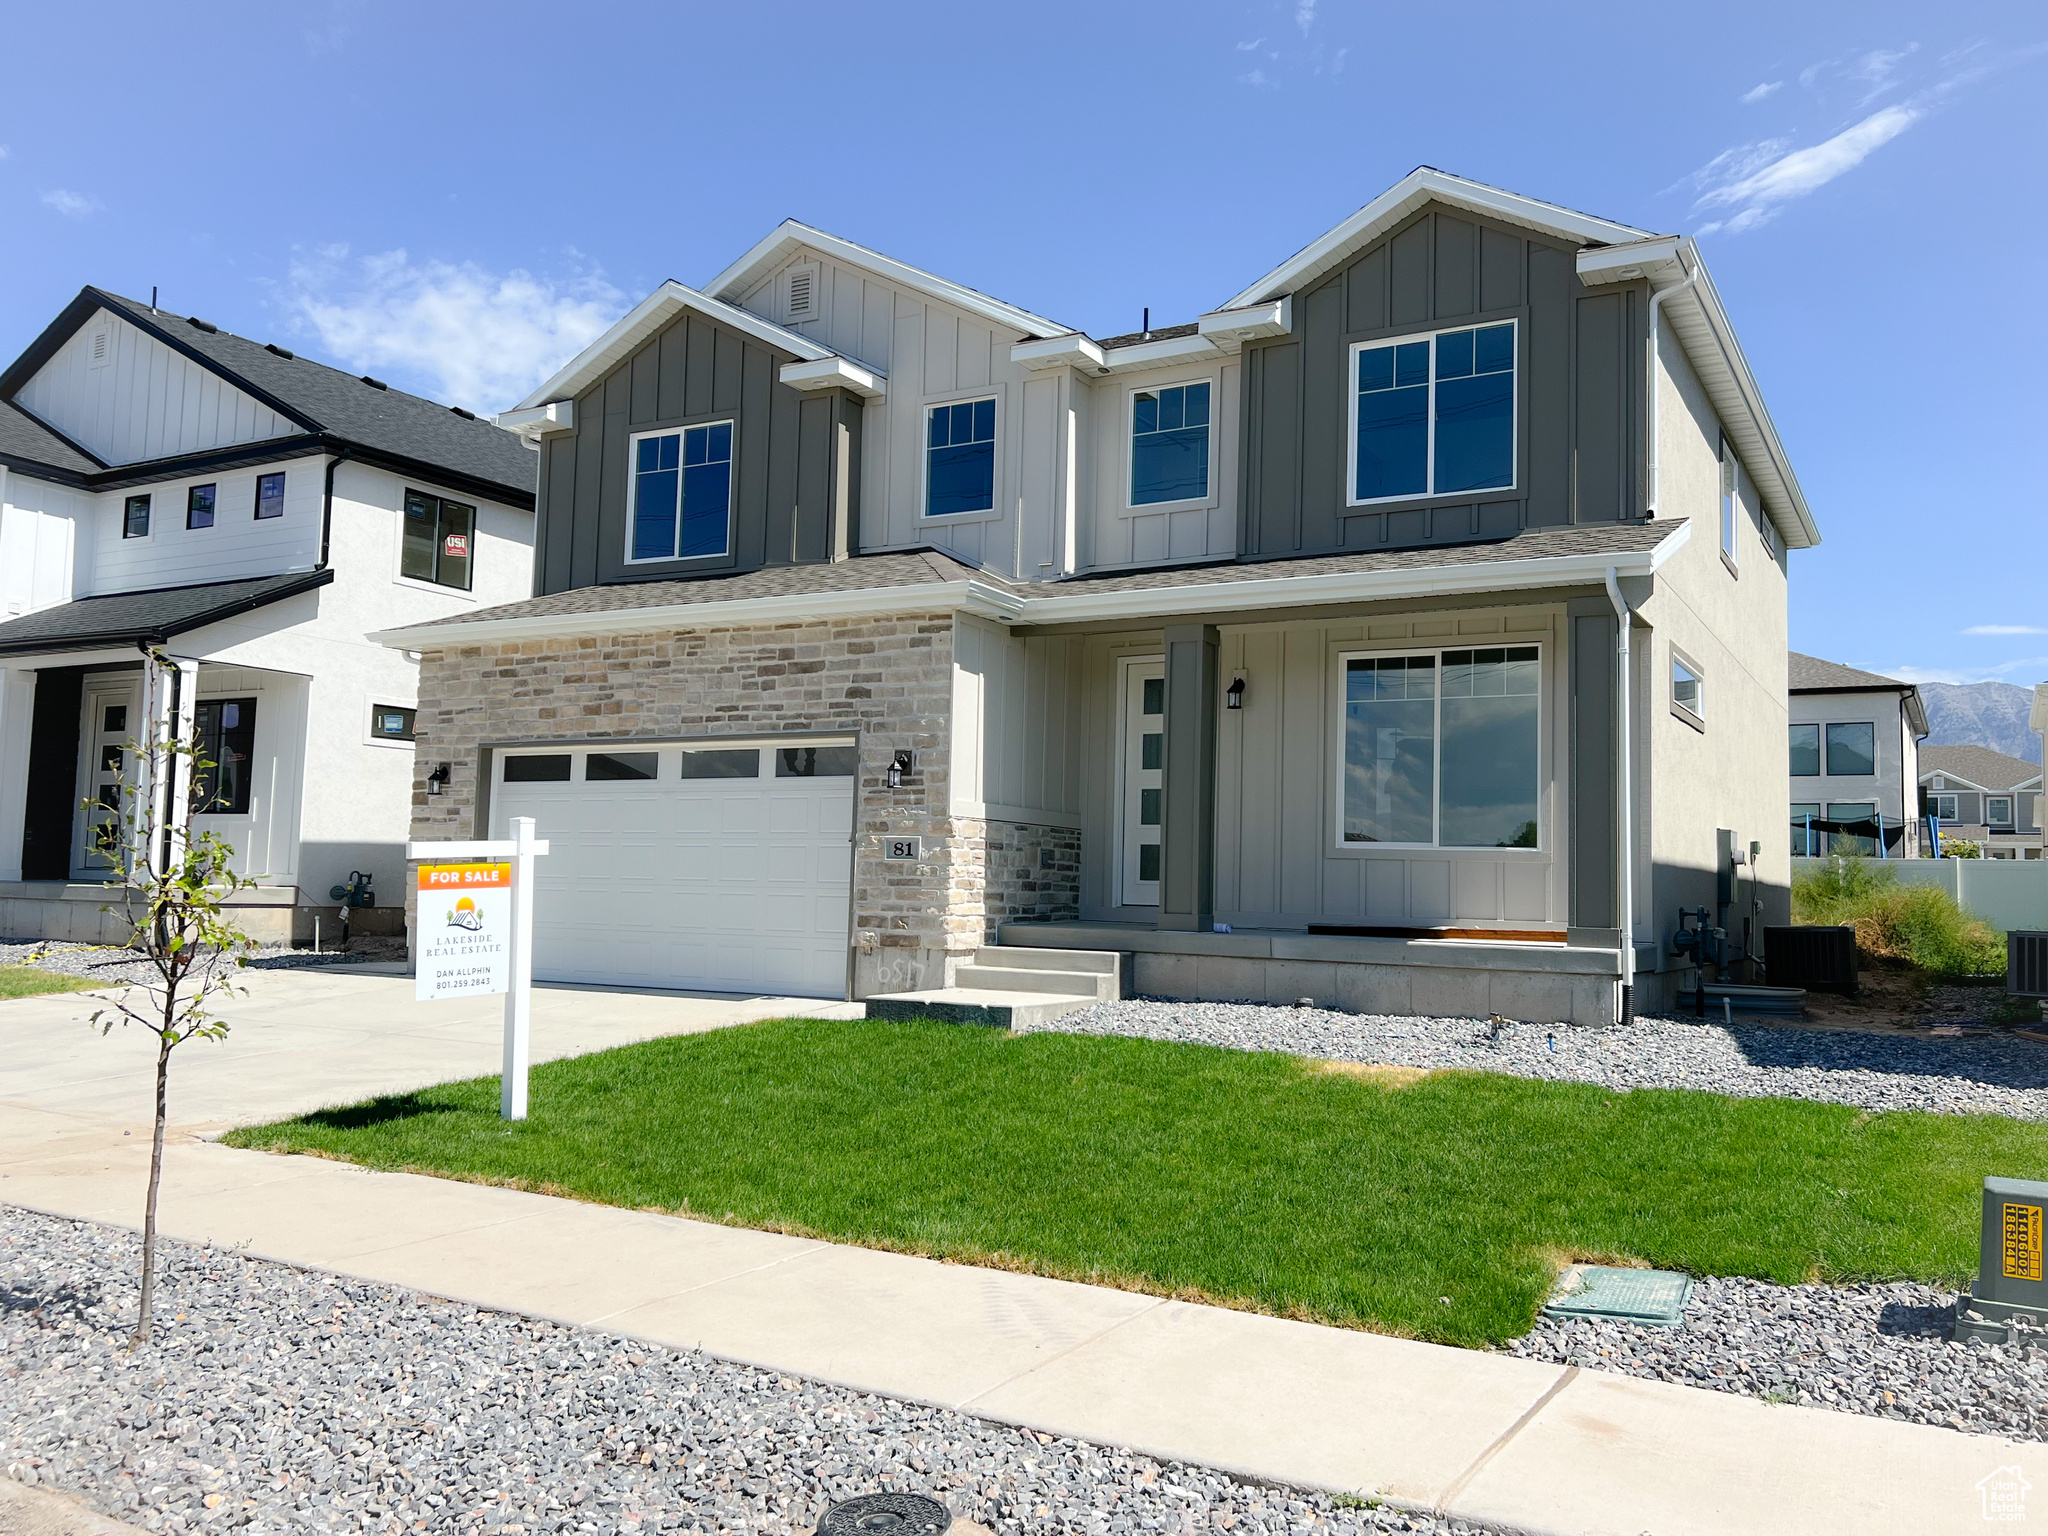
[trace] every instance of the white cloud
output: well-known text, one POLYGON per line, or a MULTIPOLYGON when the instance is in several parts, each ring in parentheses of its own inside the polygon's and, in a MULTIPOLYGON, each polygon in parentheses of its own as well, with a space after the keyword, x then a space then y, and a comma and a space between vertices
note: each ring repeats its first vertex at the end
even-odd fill
POLYGON ((1314 25, 1317 0, 1297 0, 1294 12, 1294 19, 1303 36, 1307 37, 1314 25))
POLYGON ((0 162, 8 158, 10 152, 8 146, 0 143, 0 162))
POLYGON ((2028 679, 2048 679, 2048 656, 2034 656, 1972 669, 1923 668, 1909 665, 1870 669, 1906 682, 1964 684, 1989 681, 2009 681, 2014 673, 2028 679))
POLYGON ((59 188, 42 193, 41 202, 66 217, 83 218, 100 209, 102 204, 94 197, 59 188))
POLYGON ((1786 203, 1807 195, 1860 165, 1865 158, 1925 117, 1925 108, 1895 104, 1874 113, 1820 144, 1783 153, 1784 139, 1725 152, 1697 174, 1695 180, 1706 187, 1694 204, 1694 212, 1726 208, 1727 215, 1701 226, 1700 234, 1724 229, 1733 234, 1758 227, 1776 215, 1786 203))
POLYGON ((1262 69, 1255 69, 1240 77, 1241 82, 1257 87, 1273 86, 1277 83, 1262 69))
POLYGON ((1919 44, 1914 43, 1901 50, 1871 50, 1851 61, 1846 70, 1851 79, 1861 82, 1867 89, 1863 100, 1868 101, 1891 87, 1902 63, 1918 49, 1919 44))
POLYGON ((1262 36, 1251 40, 1238 42, 1235 46, 1237 52, 1254 52, 1263 46, 1266 39, 1262 36))
POLYGON ((2012 624, 1982 624, 1968 627, 1961 632, 1967 635, 1986 636, 2011 636, 2048 634, 2048 628, 2030 625, 2012 624))
POLYGON ((296 322, 353 369, 402 375, 422 393, 484 413, 508 408, 603 332, 628 306, 626 296, 595 268, 558 281, 517 269, 495 275, 473 262, 413 261, 403 249, 352 259, 345 245, 321 249, 292 263, 286 305, 296 322))
POLYGON ((1783 80, 1759 84, 1738 98, 1740 104, 1748 105, 1761 102, 1783 87, 1783 80))

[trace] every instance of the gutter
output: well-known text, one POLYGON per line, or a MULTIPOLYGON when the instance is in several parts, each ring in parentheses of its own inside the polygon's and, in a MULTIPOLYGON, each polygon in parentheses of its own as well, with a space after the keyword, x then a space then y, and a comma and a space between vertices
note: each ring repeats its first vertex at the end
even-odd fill
POLYGON ((439 649, 453 644, 586 636, 893 614, 920 609, 949 610, 1016 626, 1092 621, 1134 620, 1148 622, 1195 613, 1244 612, 1415 597, 1599 585, 1610 570, 1622 576, 1651 576, 1687 543, 1691 523, 1678 521, 1653 548, 1624 555, 1574 555, 1374 571, 1279 576, 1105 591, 1061 591, 1087 583, 1049 583, 1020 591, 971 580, 536 615, 522 615, 396 628, 371 633, 370 641, 401 650, 439 649))
POLYGON ((328 460, 325 473, 319 555, 315 569, 325 571, 329 565, 335 473, 342 462, 352 457, 350 450, 344 447, 339 453, 328 460))
POLYGON ((1617 658, 1617 812, 1618 883, 1617 895, 1620 941, 1620 1002, 1618 1021, 1625 1026, 1632 1021, 1632 998, 1635 967, 1633 924, 1632 753, 1630 722, 1632 613, 1618 585, 1618 566, 1608 566, 1603 580, 1618 621, 1617 658))
MULTIPOLYGON (((1660 320, 1662 306, 1666 299, 1692 288, 1697 281, 1702 269, 1696 265, 1683 281, 1667 288, 1654 288, 1649 302, 1648 323, 1652 352, 1647 426, 1648 458, 1647 514, 1655 518, 1660 504, 1660 402, 1662 373, 1660 320)), ((1683 256, 1677 258, 1683 269, 1683 256)))

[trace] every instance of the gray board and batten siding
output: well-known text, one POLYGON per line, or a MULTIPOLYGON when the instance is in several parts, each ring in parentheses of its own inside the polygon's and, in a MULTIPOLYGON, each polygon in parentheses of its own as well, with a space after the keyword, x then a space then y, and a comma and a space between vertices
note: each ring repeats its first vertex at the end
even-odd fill
POLYGON ((779 381, 779 368, 797 358, 714 319, 687 310, 575 399, 575 430, 543 439, 537 522, 535 596, 602 584, 665 580, 843 559, 857 549, 862 403, 844 390, 799 391, 779 381), (628 563, 626 556, 632 435, 731 419, 734 423, 731 547, 723 555, 628 563))
POLYGON ((1523 529, 1641 517, 1647 299, 1642 284, 1590 293, 1576 275, 1576 247, 1503 224, 1428 207, 1297 298, 1294 333, 1245 346, 1240 477, 1242 555, 1252 559, 1503 538, 1523 529), (1514 490, 1349 506, 1347 492, 1351 345, 1423 331, 1517 320, 1517 422, 1514 490))

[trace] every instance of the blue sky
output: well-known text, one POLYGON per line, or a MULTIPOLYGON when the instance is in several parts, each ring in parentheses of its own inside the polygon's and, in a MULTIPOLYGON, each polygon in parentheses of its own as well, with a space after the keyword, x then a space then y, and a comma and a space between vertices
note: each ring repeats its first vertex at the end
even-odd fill
POLYGON ((86 281, 145 298, 156 284, 165 306, 477 409, 503 408, 665 277, 701 284, 784 216, 796 216, 1099 335, 1188 318, 1226 297, 1422 162, 1652 229, 1698 234, 1826 537, 1793 560, 1794 647, 1912 678, 2048 678, 2048 513, 2040 470, 2048 416, 2048 323, 2033 298, 2048 249, 2048 14, 2037 5, 1725 4, 1714 7, 1283 3, 777 6, 502 5, 488 9, 351 4, 33 7, 9 17, 10 88, 0 108, 0 353, 18 351, 86 281))

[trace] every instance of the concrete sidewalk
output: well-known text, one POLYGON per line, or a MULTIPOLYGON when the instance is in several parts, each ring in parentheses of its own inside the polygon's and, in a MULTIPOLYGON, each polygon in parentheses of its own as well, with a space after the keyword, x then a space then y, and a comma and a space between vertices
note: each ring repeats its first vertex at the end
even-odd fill
MULTIPOLYGON (((2008 1465, 2044 1484, 2044 1448, 1175 1302, 1110 1290, 407 1175, 373 1173, 325 1161, 236 1151, 196 1139, 189 1121, 167 1153, 162 1229, 188 1241, 243 1245, 260 1255, 681 1347, 1268 1480, 1369 1494, 1519 1531, 1621 1536, 1833 1531, 1911 1535, 1983 1529, 1977 1481, 2008 1465)), ((148 1148, 121 1112, 146 1113, 146 1093, 116 1105, 113 1083, 82 1087, 83 1051, 61 1051, 25 1076, 16 1072, 21 1003, 0 1006, 0 1047, 9 1063, 0 1116, 0 1201, 130 1226, 138 1222, 148 1148)), ((178 1104, 215 1116, 231 1103, 265 1117, 305 1107, 303 1081, 270 1089, 239 1079, 182 1089, 178 1104)), ((631 1030, 616 994, 583 993, 581 1010, 631 1030)), ((690 1016, 695 1028, 749 1006, 715 999, 690 1016)), ((565 1004, 555 1035, 599 1029, 565 1004)), ((393 1060, 394 1089, 435 1051, 393 1060)), ((389 1019, 368 1029, 374 1041, 400 1029, 389 1019)), ((658 1006, 637 1026, 661 1033, 658 1006)))

